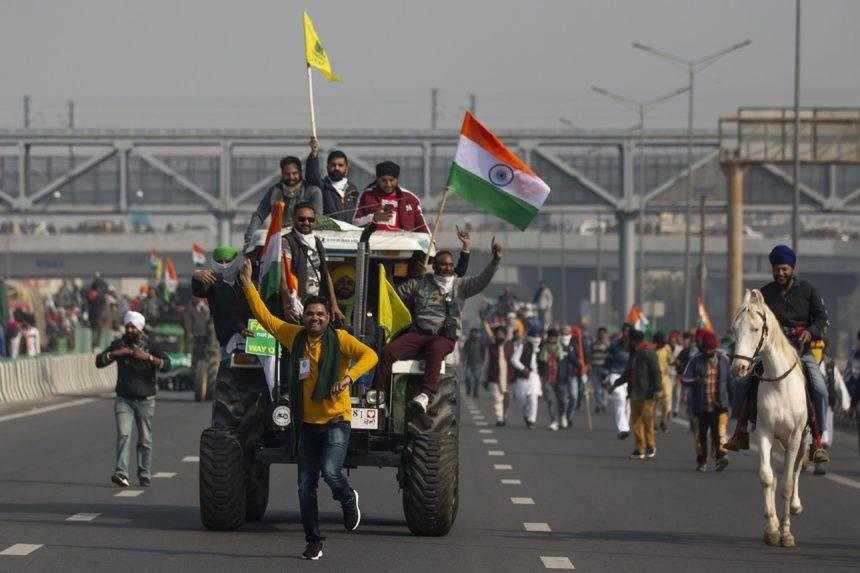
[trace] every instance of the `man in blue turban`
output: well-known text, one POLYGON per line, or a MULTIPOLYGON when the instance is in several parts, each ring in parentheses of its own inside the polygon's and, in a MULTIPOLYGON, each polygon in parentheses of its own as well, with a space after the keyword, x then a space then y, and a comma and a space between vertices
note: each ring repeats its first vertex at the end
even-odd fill
MULTIPOLYGON (((776 245, 769 255, 774 280, 760 289, 765 301, 777 318, 784 333, 798 351, 809 381, 814 408, 815 422, 811 424, 815 441, 813 445, 813 462, 824 463, 830 461, 828 452, 821 445, 821 426, 825 418, 828 402, 828 391, 823 375, 811 351, 811 340, 825 337, 830 325, 826 308, 822 298, 812 285, 796 277, 796 269, 797 257, 793 250, 785 245, 776 245)), ((742 438, 737 431, 731 442, 742 438)))

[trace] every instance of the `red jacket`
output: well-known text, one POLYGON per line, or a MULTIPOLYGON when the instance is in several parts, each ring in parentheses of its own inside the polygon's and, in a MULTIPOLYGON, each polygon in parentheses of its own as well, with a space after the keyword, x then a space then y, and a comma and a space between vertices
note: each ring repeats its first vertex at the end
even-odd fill
POLYGON ((430 232, 423 216, 420 201, 417 196, 407 190, 399 187, 393 195, 384 195, 375 183, 365 189, 359 197, 353 223, 358 226, 365 226, 372 222, 374 214, 379 206, 385 202, 396 202, 396 209, 392 212, 393 218, 389 224, 377 223, 379 230, 402 231, 409 231, 425 233, 430 232))

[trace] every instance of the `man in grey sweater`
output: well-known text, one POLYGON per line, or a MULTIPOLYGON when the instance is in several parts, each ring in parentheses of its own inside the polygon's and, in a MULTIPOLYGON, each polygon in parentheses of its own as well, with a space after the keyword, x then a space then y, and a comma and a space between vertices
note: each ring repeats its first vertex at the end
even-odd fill
POLYGON ((446 250, 439 251, 436 255, 432 274, 408 280, 397 287, 398 294, 410 310, 413 318, 412 328, 392 341, 385 347, 378 371, 377 384, 386 384, 390 378, 393 363, 399 360, 420 359, 425 360, 425 368, 421 391, 410 406, 425 414, 431 396, 439 389, 441 365, 445 357, 452 352, 461 332, 461 309, 465 300, 482 292, 489 284, 497 270, 501 259, 502 247, 493 240, 491 247, 493 257, 482 273, 476 276, 460 278, 456 276, 453 252, 446 250))

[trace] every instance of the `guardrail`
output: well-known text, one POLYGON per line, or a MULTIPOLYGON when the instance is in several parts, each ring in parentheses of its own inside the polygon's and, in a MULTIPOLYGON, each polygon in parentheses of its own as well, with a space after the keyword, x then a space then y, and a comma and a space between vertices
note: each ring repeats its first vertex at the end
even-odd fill
POLYGON ((103 369, 95 368, 95 354, 44 355, 0 362, 0 405, 46 398, 57 395, 112 391, 115 386, 117 373, 115 363, 103 369))

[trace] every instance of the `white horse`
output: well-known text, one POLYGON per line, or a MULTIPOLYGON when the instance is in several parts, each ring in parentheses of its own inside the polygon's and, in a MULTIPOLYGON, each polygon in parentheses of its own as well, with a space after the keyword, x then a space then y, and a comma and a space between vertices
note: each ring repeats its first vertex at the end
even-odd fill
POLYGON ((756 433, 760 452, 759 475, 764 495, 765 517, 764 542, 769 545, 794 546, 796 541, 790 530, 790 514, 801 514, 802 506, 799 496, 799 476, 806 446, 807 404, 804 375, 798 354, 784 335, 776 318, 765 302, 759 290, 747 290, 742 303, 732 320, 736 343, 732 369, 733 376, 746 377, 760 359, 764 369, 758 389, 756 433), (771 452, 775 442, 785 449, 782 497, 784 504, 782 518, 778 521, 775 501, 776 481, 771 464, 771 452))

